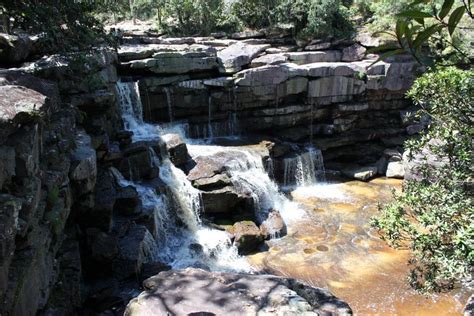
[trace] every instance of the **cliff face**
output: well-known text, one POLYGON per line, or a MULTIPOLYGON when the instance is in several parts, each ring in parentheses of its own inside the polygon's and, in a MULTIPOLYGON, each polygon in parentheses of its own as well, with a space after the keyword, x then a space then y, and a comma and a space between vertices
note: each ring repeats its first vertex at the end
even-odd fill
MULTIPOLYGON (((175 39, 132 37, 133 45, 125 46, 117 53, 107 50, 46 57, 16 69, 0 70, 0 315, 29 315, 37 313, 72 314, 86 303, 100 311, 126 304, 132 295, 123 288, 137 289, 141 280, 167 268, 156 262, 151 262, 149 244, 156 229, 152 211, 141 203, 136 188, 119 186, 118 168, 128 180, 149 180, 158 192, 165 191, 151 156, 152 151, 159 152, 160 143, 131 143, 131 133, 124 130, 117 104, 117 71, 123 79, 138 81, 145 121, 158 123, 186 121, 192 137, 262 134, 274 141, 264 159, 273 158, 276 178, 281 178, 284 158, 293 153, 289 142, 304 143, 311 142, 322 149, 326 160, 366 164, 376 162, 386 147, 396 147, 414 127, 406 128, 402 114, 409 106, 403 95, 413 79, 417 68, 413 62, 403 59, 371 65, 372 60, 363 60, 364 46, 344 42, 314 43, 301 52, 285 39, 259 39, 233 40, 206 38, 187 38, 175 39)), ((190 159, 181 140, 170 140, 166 145, 174 164, 179 166, 190 159)), ((214 189, 204 195, 206 204, 226 203, 229 193, 214 189)), ((192 184, 200 190, 209 185, 195 180, 192 184)), ((216 182, 230 184, 218 177, 216 182)), ((22 62, 19 56, 14 63, 22 62)))
POLYGON ((0 96, 0 201, 0 251, 0 313, 7 315, 33 315, 54 300, 68 312, 81 305, 81 263, 79 237, 80 232, 72 222, 85 211, 94 207, 94 193, 97 176, 97 154, 103 150, 109 135, 113 135, 113 123, 103 124, 109 115, 114 115, 115 107, 114 83, 117 77, 106 72, 113 73, 114 53, 98 52, 92 57, 99 61, 93 68, 83 64, 79 72, 71 67, 78 57, 43 60, 20 69, 2 70, 1 75, 0 96), (88 86, 93 76, 100 76, 102 86, 88 86))

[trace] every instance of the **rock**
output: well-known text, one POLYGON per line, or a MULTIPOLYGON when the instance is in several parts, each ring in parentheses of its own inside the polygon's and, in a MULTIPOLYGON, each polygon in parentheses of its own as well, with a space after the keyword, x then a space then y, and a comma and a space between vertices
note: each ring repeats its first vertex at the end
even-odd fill
POLYGON ((387 170, 387 166, 388 162, 386 157, 381 157, 375 164, 375 165, 377 168, 377 174, 380 175, 385 175, 387 170))
POLYGON ((197 72, 216 70, 218 66, 215 52, 191 51, 178 51, 176 52, 158 52, 153 55, 153 58, 149 58, 141 60, 137 60, 121 64, 126 69, 137 72, 150 72, 158 74, 183 74, 197 72))
POLYGON ((357 166, 346 166, 346 167, 342 169, 342 174, 347 177, 362 181, 366 181, 376 176, 378 171, 377 167, 367 166, 363 167, 357 166))
POLYGON ((343 49, 342 52, 342 61, 352 62, 355 61, 359 61, 363 59, 366 53, 367 49, 359 44, 358 45, 357 43, 343 49))
POLYGON ((313 63, 320 62, 336 62, 341 61, 341 57, 342 55, 340 51, 330 50, 331 51, 311 52, 290 52, 284 54, 290 62, 300 65, 313 63))
POLYGON ((146 145, 129 147, 124 153, 124 159, 120 163, 118 168, 123 175, 128 179, 132 180, 149 179, 153 179, 159 175, 159 169, 155 162, 153 158, 154 154, 151 149, 146 145))
POLYGON ((76 136, 76 140, 75 142, 77 147, 71 155, 71 164, 69 174, 78 196, 92 192, 95 186, 97 174, 97 162, 96 151, 91 146, 91 138, 83 131, 79 131, 76 136))
POLYGON ((352 311, 348 305, 325 290, 309 286, 297 280, 267 275, 234 274, 228 273, 210 272, 193 268, 182 270, 174 270, 163 272, 143 282, 146 290, 128 304, 124 316, 159 315, 164 314, 183 315, 308 315, 351 315, 352 311), (186 286, 182 286, 185 282, 186 286))
POLYGON ((140 213, 142 209, 142 203, 139 195, 135 187, 131 186, 125 186, 127 187, 122 187, 118 189, 115 206, 114 207, 114 211, 122 215, 132 215, 140 213))
POLYGON ((211 190, 213 191, 206 191, 201 193, 202 202, 205 214, 228 213, 235 213, 239 208, 239 206, 244 206, 248 204, 251 204, 252 200, 251 196, 247 196, 240 193, 232 186, 225 186, 227 187, 216 189, 211 190))
POLYGON ((176 134, 166 134, 161 137, 165 143, 165 147, 167 151, 170 158, 174 165, 178 166, 182 166, 188 162, 190 158, 186 144, 183 140, 180 135, 176 134))
POLYGON ((331 97, 335 98, 343 96, 351 96, 355 95, 360 94, 366 90, 366 84, 361 80, 340 76, 334 76, 332 77, 327 77, 309 81, 308 88, 308 96, 313 98, 326 97, 331 97))
POLYGON ((322 62, 318 63, 315 63, 304 65, 303 68, 307 69, 309 77, 318 77, 341 76, 346 76, 351 77, 358 73, 362 73, 366 70, 359 65, 351 63, 333 62, 334 63, 326 62, 322 62))
POLYGON ((32 55, 34 47, 33 46, 34 42, 27 36, 19 36, 0 33, 0 64, 14 64, 22 62, 32 55))
POLYGON ((234 241, 234 245, 238 248, 239 254, 247 254, 255 250, 260 246, 264 239, 264 237, 260 230, 254 222, 250 221, 241 221, 243 222, 238 222, 233 225, 234 241))
POLYGON ((315 43, 311 42, 308 46, 305 47, 305 51, 314 51, 325 50, 331 48, 332 45, 331 42, 323 42, 315 43))
POLYGON ((227 47, 219 52, 218 51, 217 56, 220 63, 220 72, 223 73, 230 74, 235 73, 239 71, 244 67, 250 64, 252 60, 260 53, 271 46, 269 45, 251 45, 240 42, 227 47))
POLYGON ((471 296, 468 300, 464 308, 463 315, 464 316, 474 316, 474 295, 471 295, 471 296))
POLYGON ((405 175, 405 171, 404 166, 402 161, 401 161, 397 158, 390 158, 388 162, 386 173, 386 177, 391 178, 398 178, 403 179, 405 175))
POLYGON ((287 232, 287 228, 285 223, 279 211, 275 210, 271 210, 268 215, 266 219, 264 220, 260 226, 260 230, 265 239, 278 238, 285 236, 287 232))
POLYGON ((265 34, 264 32, 256 31, 252 31, 248 30, 248 31, 239 32, 231 34, 230 37, 231 39, 240 40, 256 38, 261 38, 265 36, 265 34))
POLYGON ((117 256, 118 252, 118 241, 116 237, 99 231, 95 234, 89 238, 90 244, 90 248, 91 254, 93 259, 100 263, 107 263, 111 262, 117 256))
POLYGON ((0 191, 2 191, 3 186, 10 183, 13 176, 15 176, 15 169, 16 165, 15 160, 15 152, 14 148, 9 147, 5 146, 0 146, 0 191))
POLYGON ((257 58, 253 59, 250 65, 250 67, 254 67, 252 68, 268 65, 275 65, 287 62, 288 58, 282 54, 268 54, 257 58))
POLYGON ((119 252, 118 257, 114 265, 114 274, 119 277, 124 278, 140 274, 142 269, 143 264, 153 262, 157 257, 155 241, 153 237, 146 227, 140 225, 136 225, 123 237, 119 241, 119 252))
POLYGON ((19 124, 24 124, 39 119, 41 113, 48 113, 50 102, 46 96, 36 91, 22 86, 10 85, 0 86, 0 135, 3 141, 11 131, 15 127, 19 124))
POLYGON ((90 227, 96 227, 108 232, 112 229, 112 221, 113 211, 117 196, 116 181, 114 174, 115 170, 111 169, 98 169, 97 181, 94 194, 94 207, 90 210, 81 208, 78 221, 90 227))

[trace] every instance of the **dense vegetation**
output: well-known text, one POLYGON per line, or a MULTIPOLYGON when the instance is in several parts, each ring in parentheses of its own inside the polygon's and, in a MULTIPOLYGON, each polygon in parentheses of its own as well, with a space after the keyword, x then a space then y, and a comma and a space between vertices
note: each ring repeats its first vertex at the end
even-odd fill
POLYGON ((420 62, 425 62, 430 71, 418 79, 407 94, 419 108, 414 118, 428 122, 426 128, 419 136, 408 141, 405 145, 412 170, 407 171, 414 175, 411 179, 404 182, 403 193, 394 195, 394 201, 381 209, 381 216, 374 219, 373 224, 381 230, 385 239, 394 247, 409 247, 413 254, 410 262, 413 266, 409 281, 414 287, 424 291, 438 291, 450 289, 460 282, 472 278, 474 262, 474 213, 473 196, 474 82, 474 72, 471 68, 473 60, 455 44, 452 38, 462 18, 473 20, 471 9, 466 3, 457 4, 451 0, 445 0, 437 11, 410 9, 399 13, 394 33, 398 43, 386 56, 404 52, 410 53, 420 62), (444 36, 443 40, 450 46, 456 54, 445 54, 437 49, 427 50, 426 45, 438 40, 435 35, 444 36), (454 61, 467 70, 443 66, 454 61))

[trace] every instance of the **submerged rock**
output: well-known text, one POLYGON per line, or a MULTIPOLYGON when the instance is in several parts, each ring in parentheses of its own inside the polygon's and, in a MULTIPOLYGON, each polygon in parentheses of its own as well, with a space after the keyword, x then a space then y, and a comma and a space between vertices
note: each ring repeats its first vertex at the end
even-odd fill
POLYGON ((210 272, 199 269, 188 268, 184 270, 162 272, 159 274, 144 281, 143 285, 146 290, 129 303, 124 314, 126 316, 159 315, 268 315, 352 315, 351 309, 347 303, 337 298, 326 290, 309 286, 297 280, 267 275, 253 275, 210 272))
POLYGON ((266 219, 264 220, 260 226, 260 230, 263 236, 267 239, 284 236, 287 232, 287 228, 285 223, 279 211, 275 210, 271 210, 268 215, 266 219))
POLYGON ((366 181, 376 176, 378 171, 378 168, 373 166, 346 166, 346 167, 342 169, 342 174, 347 177, 362 181, 366 181))

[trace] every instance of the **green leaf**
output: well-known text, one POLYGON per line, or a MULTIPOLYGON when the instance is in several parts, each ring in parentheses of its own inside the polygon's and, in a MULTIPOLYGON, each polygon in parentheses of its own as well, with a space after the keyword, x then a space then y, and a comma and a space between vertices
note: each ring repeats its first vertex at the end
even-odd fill
POLYGON ((405 33, 405 29, 407 28, 407 23, 404 21, 400 19, 398 19, 396 25, 396 32, 397 38, 400 42, 402 38, 404 33, 405 33))
POLYGON ((454 32, 459 22, 464 14, 466 9, 464 6, 461 6, 454 10, 449 19, 448 24, 448 30, 450 35, 452 35, 454 32))
POLYGON ((440 19, 444 19, 451 9, 454 3, 454 0, 445 0, 441 9, 440 14, 439 12, 439 17, 440 19))
POLYGON ((416 48, 419 47, 429 39, 432 35, 438 31, 439 31, 440 26, 438 25, 434 25, 417 34, 416 38, 413 42, 413 46, 416 48))
POLYGON ((416 10, 406 10, 396 15, 399 17, 413 18, 415 19, 422 18, 420 19, 428 18, 432 18, 433 16, 429 13, 416 10))

